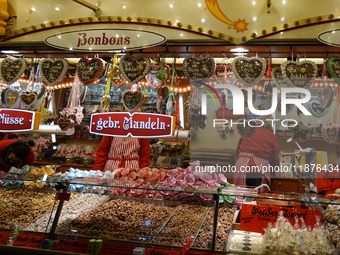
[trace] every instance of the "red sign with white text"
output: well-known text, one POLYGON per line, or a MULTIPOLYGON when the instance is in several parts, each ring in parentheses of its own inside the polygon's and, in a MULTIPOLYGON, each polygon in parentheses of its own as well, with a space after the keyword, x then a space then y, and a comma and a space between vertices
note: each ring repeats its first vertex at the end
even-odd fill
POLYGON ((31 111, 20 110, 12 109, 0 109, 0 132, 17 132, 28 131, 33 130, 34 124, 35 112, 31 111))
POLYGON ((174 117, 166 115, 159 114, 141 113, 135 113, 131 114, 126 112, 110 112, 108 113, 99 113, 91 115, 90 129, 90 133, 100 135, 124 137, 130 136, 140 138, 165 137, 172 136, 174 127, 174 117))
POLYGON ((320 211, 315 210, 301 209, 284 207, 270 206, 257 205, 247 204, 243 204, 241 211, 241 224, 240 229, 243 231, 255 232, 264 233, 263 229, 267 228, 269 222, 270 223, 274 224, 280 214, 280 211, 283 211, 283 216, 288 219, 290 223, 294 226, 295 224, 295 215, 298 215, 299 218, 303 217, 305 223, 313 229, 314 225, 317 223, 316 216, 321 217, 320 211))

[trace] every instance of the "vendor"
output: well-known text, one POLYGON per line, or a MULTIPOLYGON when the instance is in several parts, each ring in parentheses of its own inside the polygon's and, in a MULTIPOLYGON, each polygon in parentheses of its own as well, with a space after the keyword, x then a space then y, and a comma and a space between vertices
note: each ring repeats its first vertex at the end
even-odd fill
MULTIPOLYGON (((245 139, 241 137, 238 143, 236 151, 236 165, 235 163, 236 170, 234 174, 234 184, 240 186, 247 186, 256 187, 262 184, 266 184, 270 186, 271 173, 269 169, 269 166, 275 167, 280 165, 278 141, 276 136, 273 132, 272 123, 264 120, 273 118, 270 116, 261 116, 260 118, 264 123, 263 127, 258 127, 254 136, 248 139, 245 139), (248 171, 253 165, 255 170, 250 172, 245 172, 244 169, 248 166, 248 171), (262 166, 267 166, 267 171, 263 171, 262 166)), ((262 188, 260 192, 266 192, 267 188, 262 188)))
POLYGON ((0 171, 8 172, 12 166, 16 167, 17 168, 21 168, 26 165, 32 166, 33 165, 34 157, 34 153, 31 147, 35 146, 33 141, 24 142, 13 140, 3 140, 1 141, 0 142, 0 171))
POLYGON ((104 136, 98 148, 95 163, 93 167, 94 170, 108 171, 112 171, 118 168, 141 168, 149 166, 150 154, 150 144, 149 139, 140 139, 129 137, 112 137, 104 136))

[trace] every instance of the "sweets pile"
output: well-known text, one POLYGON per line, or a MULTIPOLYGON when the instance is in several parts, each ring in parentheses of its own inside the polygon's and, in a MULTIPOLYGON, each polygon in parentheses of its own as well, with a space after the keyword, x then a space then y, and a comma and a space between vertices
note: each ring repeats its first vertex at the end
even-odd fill
POLYGON ((324 215, 327 222, 327 226, 330 234, 330 239, 334 246, 335 245, 339 253, 340 253, 340 206, 338 205, 328 205, 328 207, 324 211, 324 215))

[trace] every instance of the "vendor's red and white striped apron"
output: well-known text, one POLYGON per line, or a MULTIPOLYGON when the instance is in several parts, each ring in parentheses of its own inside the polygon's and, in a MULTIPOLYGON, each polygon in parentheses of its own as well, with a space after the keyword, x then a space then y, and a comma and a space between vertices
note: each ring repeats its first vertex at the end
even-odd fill
MULTIPOLYGON (((247 172, 241 172, 241 166, 248 166, 248 164, 251 158, 252 158, 255 164, 258 168, 260 170, 259 172, 265 175, 265 178, 262 178, 261 184, 265 184, 270 185, 270 174, 269 170, 264 172, 263 173, 262 166, 267 166, 267 169, 269 169, 269 161, 265 159, 254 156, 255 155, 251 153, 241 152, 239 156, 235 165, 236 171, 234 174, 233 183, 238 186, 244 186, 245 188, 246 184, 247 172)), ((264 187, 259 191, 263 192, 267 192, 269 190, 265 187, 264 187)))
POLYGON ((114 137, 111 144, 110 150, 108 154, 108 159, 104 167, 104 171, 112 171, 118 168, 139 168, 139 158, 140 144, 137 138, 133 138, 129 137, 125 138, 118 137, 114 137))

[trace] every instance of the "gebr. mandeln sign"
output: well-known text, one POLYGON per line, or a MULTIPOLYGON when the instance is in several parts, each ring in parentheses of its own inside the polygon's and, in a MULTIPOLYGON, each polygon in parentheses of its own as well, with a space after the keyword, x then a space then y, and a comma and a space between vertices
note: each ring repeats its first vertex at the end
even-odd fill
POLYGON ((35 112, 22 110, 10 109, 0 109, 0 132, 17 132, 28 131, 33 130, 34 124, 35 112))
POLYGON ((126 112, 109 112, 107 113, 99 113, 91 115, 90 129, 90 133, 100 135, 123 137, 131 136, 141 138, 164 137, 172 136, 174 129, 174 117, 166 115, 159 114, 143 113, 135 113, 131 114, 126 112))
POLYGON ((45 43, 52 47, 62 49, 77 51, 104 51, 125 50, 140 49, 155 46, 161 44, 166 41, 166 37, 160 34, 151 31, 128 29, 94 29, 70 31, 49 36, 45 39, 45 43))

